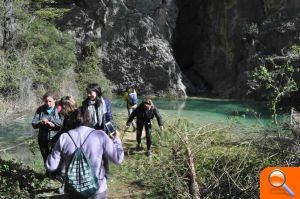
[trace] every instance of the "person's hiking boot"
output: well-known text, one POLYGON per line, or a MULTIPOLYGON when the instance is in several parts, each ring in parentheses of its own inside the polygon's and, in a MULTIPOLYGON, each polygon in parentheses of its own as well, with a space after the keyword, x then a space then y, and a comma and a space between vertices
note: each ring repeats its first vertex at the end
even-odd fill
POLYGON ((146 155, 146 156, 150 157, 152 155, 151 150, 147 150, 146 155))
POLYGON ((141 144, 137 144, 136 149, 136 150, 141 151, 139 150, 143 150, 142 144, 140 143, 141 144))

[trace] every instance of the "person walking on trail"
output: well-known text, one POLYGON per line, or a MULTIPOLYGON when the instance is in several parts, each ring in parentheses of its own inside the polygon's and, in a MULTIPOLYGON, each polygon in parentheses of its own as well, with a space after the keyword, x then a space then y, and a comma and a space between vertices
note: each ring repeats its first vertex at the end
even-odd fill
MULTIPOLYGON (((87 93, 87 98, 83 101, 82 106, 87 108, 90 115, 92 126, 94 128, 98 130, 102 130, 106 132, 106 134, 110 134, 110 129, 107 128, 108 124, 114 128, 114 123, 112 111, 111 102, 110 100, 102 96, 102 93, 101 88, 98 84, 94 83, 87 85, 86 91, 87 93)), ((108 159, 107 159, 104 154, 103 159, 104 167, 106 171, 106 176, 108 179, 109 171, 109 164, 108 159)))
MULTIPOLYGON (((137 108, 138 102, 137 94, 133 84, 132 84, 128 86, 127 86, 126 90, 123 96, 123 98, 126 103, 127 110, 128 114, 128 118, 132 112, 137 108)), ((136 123, 134 119, 132 122, 133 131, 137 130, 136 129, 136 123)))
MULTIPOLYGON (((44 161, 45 162, 47 158, 51 151, 50 144, 52 138, 62 126, 63 122, 63 118, 58 112, 56 105, 57 95, 50 91, 44 94, 42 98, 44 102, 44 104, 37 109, 34 116, 32 120, 32 125, 34 129, 39 129, 38 138, 38 143, 40 151, 44 161)), ((49 178, 49 174, 47 171, 46 174, 49 178)))
MULTIPOLYGON (((110 160, 116 164, 121 164, 124 158, 124 151, 120 140, 117 133, 116 133, 114 137, 110 137, 102 130, 96 130, 93 128, 94 122, 90 117, 90 115, 86 107, 81 107, 77 109, 77 114, 76 119, 79 126, 74 129, 70 130, 66 133, 63 133, 59 138, 51 154, 49 155, 45 165, 48 171, 53 171, 57 169, 61 165, 69 165, 72 157, 73 152, 76 150, 76 146, 82 146, 83 150, 89 159, 92 167, 97 178, 99 186, 99 188, 94 195, 88 198, 98 199, 107 198, 107 180, 105 177, 105 170, 103 164, 102 156, 104 155, 110 160)), ((70 198, 79 198, 77 197, 73 197, 73 192, 66 188, 65 193, 70 194, 70 198)))
POLYGON ((126 127, 128 128, 135 117, 137 118, 136 124, 137 124, 136 138, 137 142, 137 149, 142 149, 141 140, 142 133, 143 127, 145 127, 146 135, 147 150, 146 155, 149 156, 151 155, 151 146, 152 142, 151 138, 152 128, 152 123, 151 121, 154 117, 155 116, 157 120, 160 130, 163 130, 163 123, 161 115, 160 115, 158 110, 153 104, 152 100, 148 98, 147 98, 130 114, 129 118, 126 123, 126 127))

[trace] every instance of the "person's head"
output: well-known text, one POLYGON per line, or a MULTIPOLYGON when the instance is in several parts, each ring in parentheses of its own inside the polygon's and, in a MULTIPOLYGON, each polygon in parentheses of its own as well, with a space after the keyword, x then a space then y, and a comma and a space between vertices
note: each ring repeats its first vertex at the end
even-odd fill
POLYGON ((150 98, 146 98, 143 102, 144 106, 146 110, 150 110, 153 104, 151 99, 150 98))
POLYGON ((57 94, 51 91, 49 91, 45 93, 42 98, 43 101, 48 108, 53 108, 55 107, 55 103, 56 101, 58 96, 57 95, 57 94))
POLYGON ((77 108, 76 103, 73 97, 71 96, 65 96, 63 97, 62 97, 59 104, 60 104, 62 109, 61 112, 64 116, 65 116, 72 112, 77 108))
POLYGON ((87 107, 83 106, 82 106, 78 108, 76 114, 76 123, 79 125, 83 125, 92 126, 92 120, 91 118, 88 110, 87 107))
POLYGON ((101 87, 97 84, 95 83, 91 83, 93 84, 89 84, 86 89, 88 99, 93 101, 95 100, 102 95, 101 87))
POLYGON ((127 92, 131 92, 135 89, 135 85, 133 83, 129 83, 131 84, 127 85, 126 90, 127 92))

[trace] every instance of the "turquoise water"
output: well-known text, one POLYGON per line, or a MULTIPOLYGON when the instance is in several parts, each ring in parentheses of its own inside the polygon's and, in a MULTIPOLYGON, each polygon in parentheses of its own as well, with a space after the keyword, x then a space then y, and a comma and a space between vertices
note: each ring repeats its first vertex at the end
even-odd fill
MULTIPOLYGON (((224 123, 233 122, 248 126, 251 125, 272 125, 271 117, 271 113, 269 112, 265 103, 255 102, 227 101, 226 100, 208 99, 198 99, 177 100, 161 99, 154 99, 153 102, 158 108, 161 114, 169 119, 176 119, 183 118, 187 119, 192 122, 199 124, 216 123, 220 122, 224 123)), ((124 102, 120 100, 113 100, 113 106, 114 112, 126 112, 124 102)))
MULTIPOLYGON (((231 101, 208 99, 194 99, 180 100, 158 99, 154 99, 153 102, 158 108, 163 117, 169 119, 175 119, 184 118, 189 120, 192 122, 200 124, 223 122, 223 123, 234 122, 244 125, 271 125, 271 115, 264 103, 253 102, 251 103, 247 102, 231 101)), ((13 120, 4 126, 0 126, 0 145, 14 142, 19 140, 22 136, 28 137, 33 135, 34 131, 31 125, 32 113, 31 115, 23 116, 13 120)), ((124 101, 120 99, 113 99, 112 104, 114 114, 127 114, 124 101)))
MULTIPOLYGON (((159 99, 153 99, 154 103, 158 108, 164 119, 175 119, 184 118, 197 124, 225 123, 226 124, 232 123, 239 124, 246 126, 258 125, 262 126, 271 125, 271 114, 269 113, 265 104, 257 102, 247 102, 231 101, 212 99, 201 99, 196 99, 179 100, 159 99)), ((24 142, 24 138, 34 136, 35 131, 30 124, 34 113, 32 111, 32 114, 20 117, 11 121, 4 126, 0 126, 0 156, 3 155, 2 149, 14 146, 16 147, 5 151, 9 154, 14 154, 18 160, 21 160, 25 162, 29 162, 30 154, 28 144, 17 145, 24 142)), ((124 101, 120 99, 111 100, 114 114, 119 114, 127 116, 127 112, 124 101)), ((125 124, 126 117, 124 118, 124 126, 125 124)))

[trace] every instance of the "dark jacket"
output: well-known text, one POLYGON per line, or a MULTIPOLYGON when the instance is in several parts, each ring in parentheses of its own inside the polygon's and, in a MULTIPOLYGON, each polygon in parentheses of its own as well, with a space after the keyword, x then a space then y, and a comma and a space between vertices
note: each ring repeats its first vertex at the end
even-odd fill
MULTIPOLYGON (((107 112, 103 115, 102 120, 102 124, 100 124, 94 128, 104 130, 107 132, 107 130, 104 124, 108 122, 110 122, 114 125, 113 115, 112 110, 111 101, 109 99, 102 97, 104 99, 106 106, 107 112)), ((100 98, 98 98, 95 104, 95 108, 97 111, 97 109, 100 105, 101 102, 100 98)), ((87 99, 85 100, 84 100, 82 104, 84 107, 88 107, 89 100, 87 99)))
POLYGON ((158 110, 153 104, 147 115, 146 110, 144 104, 145 103, 141 103, 131 114, 129 117, 129 119, 127 121, 127 126, 129 126, 131 122, 132 122, 135 117, 137 117, 137 123, 139 123, 146 124, 151 122, 151 119, 153 119, 155 115, 159 126, 163 126, 163 123, 161 115, 160 115, 158 110))
POLYGON ((48 114, 46 105, 41 105, 37 110, 32 120, 32 125, 34 129, 39 129, 39 137, 43 139, 44 140, 49 140, 50 132, 53 131, 57 131, 61 128, 63 123, 63 119, 58 112, 57 108, 55 106, 53 110, 50 114, 48 114), (56 127, 52 127, 45 125, 43 125, 40 123, 42 119, 47 119, 52 122, 55 126, 56 127))
POLYGON ((61 128, 52 139, 51 142, 53 146, 58 140, 61 134, 66 132, 79 126, 79 124, 76 119, 77 111, 78 110, 75 110, 73 111, 64 117, 64 119, 63 124, 61 128))

